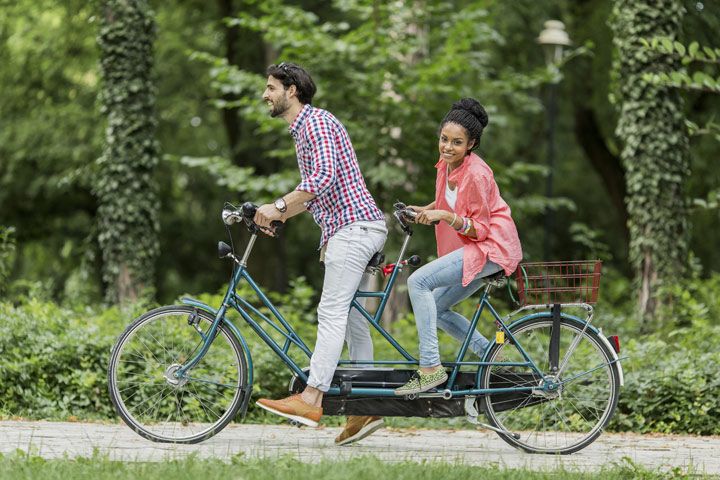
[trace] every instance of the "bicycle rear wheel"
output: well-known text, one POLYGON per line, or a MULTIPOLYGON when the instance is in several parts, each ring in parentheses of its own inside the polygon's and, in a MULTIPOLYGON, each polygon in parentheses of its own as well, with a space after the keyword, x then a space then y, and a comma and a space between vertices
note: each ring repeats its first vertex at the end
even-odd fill
MULTIPOLYGON (((512 446, 531 453, 569 454, 584 448, 596 439, 610 420, 617 405, 620 382, 618 368, 613 361, 613 355, 597 333, 589 328, 583 332, 584 323, 563 317, 560 323, 560 367, 566 358, 567 364, 559 376, 550 371, 549 348, 553 322, 548 314, 519 324, 511 329, 513 336, 542 372, 542 377, 528 367, 488 366, 481 373, 481 388, 520 386, 539 387, 531 392, 487 395, 480 401, 491 425, 519 436, 498 433, 500 437, 512 446), (556 391, 543 391, 542 386, 548 380, 560 385, 556 391), (574 350, 568 352, 575 340, 579 341, 574 350)), ((493 346, 486 360, 491 362, 525 362, 517 347, 507 339, 504 343, 493 346)))
POLYGON ((210 347, 201 361, 182 378, 175 378, 173 374, 200 350, 204 342, 203 337, 209 329, 214 319, 207 313, 188 306, 167 306, 150 311, 133 322, 120 337, 113 348, 108 369, 109 392, 112 402, 124 422, 140 435, 152 441, 174 443, 197 443, 214 435, 230 422, 240 408, 247 381, 247 368, 243 348, 227 327, 221 324, 210 347))

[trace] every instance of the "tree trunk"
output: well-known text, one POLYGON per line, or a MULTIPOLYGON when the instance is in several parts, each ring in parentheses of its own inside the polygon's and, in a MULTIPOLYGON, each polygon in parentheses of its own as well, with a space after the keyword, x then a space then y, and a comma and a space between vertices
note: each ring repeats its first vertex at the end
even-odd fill
POLYGON ((580 145, 594 169, 599 175, 614 208, 618 213, 625 238, 629 240, 628 219, 628 211, 625 203, 626 191, 624 172, 619 157, 610 152, 599 128, 594 112, 589 108, 576 105, 574 114, 575 118, 575 135, 580 145))
POLYGON ((101 55, 101 70, 103 82, 100 98, 102 109, 108 120, 104 149, 98 163, 98 173, 94 183, 94 193, 98 199, 97 219, 99 226, 98 238, 103 257, 103 278, 107 285, 106 298, 112 302, 125 303, 137 300, 142 294, 153 294, 155 264, 159 251, 158 237, 159 231, 158 213, 159 203, 157 198, 154 172, 158 162, 158 147, 155 137, 155 86, 152 80, 153 46, 156 32, 153 14, 145 0, 106 0, 103 5, 102 23, 98 39, 101 55))
POLYGON ((626 170, 630 242, 630 259, 635 269, 638 286, 638 308, 643 321, 642 330, 647 331, 659 304, 668 300, 659 297, 660 287, 674 281, 685 272, 688 252, 688 202, 685 192, 685 183, 689 176, 688 153, 689 148, 682 99, 676 90, 647 83, 643 78, 644 73, 670 72, 679 67, 679 60, 644 47, 640 39, 658 37, 679 38, 684 10, 681 0, 615 0, 611 25, 615 33, 614 41, 618 54, 616 66, 621 104, 617 133, 623 143, 621 157, 626 170))
MULTIPOLYGON (((239 107, 222 108, 223 121, 226 133, 231 158, 236 165, 242 165, 242 160, 239 149, 242 123, 239 113, 239 107)), ((239 36, 239 28, 236 26, 230 26, 224 23, 225 43, 225 57, 229 65, 239 66, 238 52, 237 48, 239 36)), ((233 0, 218 0, 218 5, 223 19, 231 17, 236 13, 233 0)), ((222 97, 225 102, 233 102, 237 100, 237 96, 233 94, 226 94, 222 97)))

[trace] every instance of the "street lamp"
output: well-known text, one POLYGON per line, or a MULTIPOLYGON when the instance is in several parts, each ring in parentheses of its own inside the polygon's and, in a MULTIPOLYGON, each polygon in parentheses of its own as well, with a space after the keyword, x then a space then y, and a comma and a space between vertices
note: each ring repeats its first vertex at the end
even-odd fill
MULTIPOLYGON (((563 23, 557 20, 549 20, 544 23, 544 29, 536 40, 544 48, 547 68, 556 68, 562 58, 564 47, 572 45, 563 23)), ((557 106, 556 94, 557 86, 554 82, 548 85, 547 126, 547 155, 548 171, 546 191, 546 196, 549 200, 553 195, 553 182, 555 147, 554 143, 556 110, 557 106)), ((544 259, 549 260, 551 246, 551 235, 554 225, 554 211, 550 208, 546 214, 545 221, 544 259)))
POLYGON ((572 44, 562 22, 557 20, 549 20, 544 23, 544 29, 539 35, 537 42, 542 45, 545 52, 547 66, 556 65, 562 58, 563 48, 572 44))

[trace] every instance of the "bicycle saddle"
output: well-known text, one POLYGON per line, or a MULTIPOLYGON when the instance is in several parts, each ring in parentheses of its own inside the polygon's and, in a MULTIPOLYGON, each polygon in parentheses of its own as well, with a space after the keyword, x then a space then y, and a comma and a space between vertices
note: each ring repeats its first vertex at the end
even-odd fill
POLYGON ((483 278, 484 281, 491 284, 495 286, 501 286, 505 284, 506 278, 505 272, 501 269, 500 271, 483 278))
POLYGON ((368 263, 367 268, 369 269, 373 268, 377 268, 384 260, 385 259, 385 255, 381 252, 376 252, 373 256, 368 263))

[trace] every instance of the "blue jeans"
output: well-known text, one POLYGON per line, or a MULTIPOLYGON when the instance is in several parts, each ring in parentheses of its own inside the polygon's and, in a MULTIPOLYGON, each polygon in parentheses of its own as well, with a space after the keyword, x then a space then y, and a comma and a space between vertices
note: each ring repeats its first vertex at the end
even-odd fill
MULTIPOLYGON (((437 334, 438 326, 459 341, 464 341, 471 323, 461 315, 449 309, 473 294, 482 286, 483 278, 502 270, 500 266, 488 260, 484 268, 467 287, 462 287, 463 259, 463 247, 423 266, 413 273, 408 280, 409 295, 415 316, 419 339, 419 363, 421 367, 433 367, 441 364, 437 334)), ((481 357, 490 342, 478 332, 474 331, 468 347, 477 355, 481 357)))

